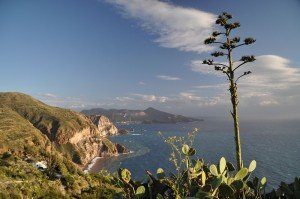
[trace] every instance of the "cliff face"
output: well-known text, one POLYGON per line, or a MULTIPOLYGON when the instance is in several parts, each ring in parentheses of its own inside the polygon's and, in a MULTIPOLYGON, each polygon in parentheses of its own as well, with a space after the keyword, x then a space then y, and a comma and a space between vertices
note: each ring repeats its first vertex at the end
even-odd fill
POLYGON ((105 116, 101 115, 96 115, 94 116, 88 116, 91 120, 93 123, 98 129, 103 136, 111 135, 115 135, 118 134, 118 130, 114 124, 105 116))
MULTIPOLYGON (((42 142, 52 142, 58 152, 67 157, 77 164, 84 165, 88 163, 92 158, 106 154, 114 155, 121 151, 119 146, 113 143, 104 136, 108 133, 115 133, 111 123, 104 118, 99 120, 99 124, 103 124, 103 128, 96 127, 89 118, 79 113, 73 111, 50 106, 47 105, 27 95, 19 93, 0 93, 0 108, 2 112, 0 116, 3 115, 3 123, 1 127, 7 122, 4 116, 8 114, 14 124, 2 130, 1 134, 3 142, 5 139, 15 144, 17 141, 10 139, 12 134, 17 138, 19 144, 14 148, 19 148, 22 154, 27 146, 26 141, 22 142, 24 135, 32 135, 32 133, 39 134, 46 140, 42 142), (22 121, 22 123, 15 122, 12 116, 13 116, 19 120, 17 121, 22 121), (111 128, 107 129, 110 124, 111 128), (22 127, 26 125, 26 128, 22 127), (9 134, 5 132, 10 132, 9 134)), ((5 146, 5 150, 10 150, 10 145, 0 142, 0 149, 5 146)), ((37 142, 42 138, 36 137, 37 142)))
MULTIPOLYGON (((115 144, 103 136, 103 132, 100 132, 98 129, 91 125, 90 127, 87 127, 74 133, 69 139, 65 140, 64 139, 64 143, 60 143, 64 146, 67 146, 72 148, 73 152, 72 156, 72 160, 76 163, 86 165, 91 160, 96 157, 106 155, 115 155, 119 153, 123 153, 124 152, 118 150, 118 148, 119 144, 115 144)), ((57 138, 58 142, 62 140, 61 139, 57 138)))
POLYGON ((84 165, 86 164, 91 160, 96 157, 98 157, 110 155, 116 155, 120 153, 127 153, 128 151, 125 147, 119 144, 115 144, 105 137, 107 134, 106 130, 101 131, 93 126, 91 126, 75 133, 66 143, 66 144, 71 143, 77 153, 72 158, 74 162, 77 162, 84 165), (80 159, 76 159, 76 157, 78 158, 80 159))

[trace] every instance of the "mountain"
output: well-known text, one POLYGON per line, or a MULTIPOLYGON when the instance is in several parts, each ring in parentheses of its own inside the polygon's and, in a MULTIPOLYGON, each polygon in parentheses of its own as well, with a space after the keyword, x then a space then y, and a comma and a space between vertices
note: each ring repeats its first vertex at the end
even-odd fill
POLYGON ((13 154, 21 156, 29 154, 36 156, 49 150, 50 145, 54 146, 54 150, 58 153, 77 164, 83 166, 90 162, 94 158, 106 154, 117 154, 120 146, 111 142, 108 138, 105 137, 106 133, 99 130, 87 116, 73 111, 47 105, 35 99, 28 95, 20 93, 0 93, 0 154, 8 151, 13 154))
POLYGON ((180 115, 176 115, 164 112, 150 107, 144 110, 139 110, 117 109, 109 109, 97 108, 88 110, 84 110, 80 113, 82 113, 86 115, 103 115, 107 117, 113 122, 132 122, 153 123, 169 123, 186 122, 199 121, 199 119, 191 118, 180 115))

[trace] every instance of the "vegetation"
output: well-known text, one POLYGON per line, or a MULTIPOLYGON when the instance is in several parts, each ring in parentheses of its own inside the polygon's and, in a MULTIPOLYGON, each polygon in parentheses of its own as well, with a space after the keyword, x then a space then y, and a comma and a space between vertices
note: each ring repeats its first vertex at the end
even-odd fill
POLYGON ((239 125, 237 83, 239 79, 247 75, 251 74, 251 71, 247 71, 237 76, 236 74, 239 69, 246 64, 255 61, 254 55, 246 56, 242 56, 238 62, 233 59, 233 50, 241 46, 253 44, 256 40, 252 38, 247 38, 240 44, 240 37, 231 37, 231 31, 241 26, 240 23, 236 22, 231 23, 232 16, 227 13, 222 13, 215 22, 225 30, 222 32, 214 31, 211 37, 205 40, 204 44, 219 44, 220 51, 213 52, 211 55, 215 57, 227 56, 227 63, 221 62, 216 62, 211 59, 203 61, 203 64, 214 66, 215 70, 224 73, 228 78, 231 97, 232 109, 231 113, 234 123, 237 169, 222 156, 218 165, 210 164, 212 165, 205 164, 204 159, 192 159, 196 152, 193 145, 196 130, 189 134, 187 140, 183 137, 171 137, 164 140, 171 146, 170 161, 174 164, 176 172, 167 176, 162 168, 158 168, 156 177, 146 170, 148 178, 146 182, 133 181, 130 171, 126 169, 120 169, 116 184, 123 190, 118 197, 123 198, 154 198, 159 199, 166 198, 171 199, 221 198, 249 198, 253 199, 266 198, 300 198, 300 182, 299 178, 295 178, 295 182, 289 185, 282 183, 277 191, 274 190, 270 193, 266 194, 265 189, 267 182, 266 178, 259 179, 251 176, 256 167, 256 161, 254 160, 250 163, 248 167, 244 167, 242 156, 239 125), (221 34, 225 37, 225 41, 216 41, 221 34))
POLYGON ((35 154, 45 150, 46 149, 45 145, 47 138, 41 132, 34 128, 33 128, 32 124, 20 116, 20 115, 8 108, 0 108, 0 125, 1 123, 0 130, 0 152, 4 153, 5 152, 9 151, 12 153, 20 155, 27 154, 35 155, 35 154))
POLYGON ((202 64, 206 64, 210 66, 214 66, 214 69, 223 73, 227 76, 229 83, 229 89, 231 97, 232 109, 231 114, 233 118, 234 122, 234 126, 236 149, 236 156, 238 170, 239 169, 243 168, 242 151, 241 147, 240 134, 239 122, 238 109, 238 100, 237 83, 239 79, 247 75, 251 74, 251 71, 247 71, 237 76, 238 69, 239 69, 246 64, 255 61, 255 57, 253 55, 247 56, 242 56, 239 61, 234 60, 233 51, 239 47, 252 44, 255 42, 255 39, 249 37, 244 39, 242 43, 240 37, 232 37, 232 31, 240 27, 240 22, 230 22, 232 16, 225 12, 220 15, 216 21, 216 24, 221 26, 224 30, 220 32, 216 31, 212 33, 212 36, 204 41, 205 44, 219 44, 220 51, 213 52, 211 55, 214 57, 221 57, 226 56, 227 63, 220 62, 216 62, 212 59, 204 60, 202 64), (217 41, 217 37, 222 35, 224 36, 224 41, 221 40, 217 41), (234 63, 238 63, 237 65, 234 63))
MULTIPOLYGON (((234 67, 233 50, 238 47, 256 42, 251 38, 246 38, 242 44, 239 37, 231 37, 231 31, 241 26, 238 22, 230 23, 231 15, 227 13, 222 13, 215 22, 225 28, 225 32, 214 32, 211 37, 205 40, 205 44, 221 44, 220 48, 227 52, 219 51, 212 53, 213 57, 227 56, 228 65, 210 60, 204 60, 204 64, 215 66, 215 70, 220 71, 227 75, 229 81, 235 134, 236 147, 237 169, 222 156, 218 164, 207 164, 203 159, 195 158, 196 151, 193 147, 197 129, 187 135, 189 137, 173 137, 165 138, 161 135, 171 148, 170 160, 175 168, 175 172, 167 175, 163 168, 158 168, 155 176, 147 170, 147 181, 134 181, 129 170, 125 168, 120 168, 117 176, 102 171, 96 175, 83 173, 81 167, 73 162, 80 162, 81 156, 85 156, 84 151, 78 148, 78 143, 73 144, 68 141, 75 133, 87 128, 94 132, 96 128, 88 118, 72 111, 49 106, 24 94, 16 93, 0 93, 0 198, 100 198, 175 199, 194 199, 198 198, 215 199, 248 198, 252 199, 271 198, 283 198, 300 199, 300 178, 296 178, 292 184, 281 183, 278 189, 266 194, 267 179, 254 177, 253 173, 256 168, 256 160, 251 161, 247 167, 244 166, 242 158, 238 118, 238 108, 237 81, 252 72, 248 71, 236 77, 236 70, 245 64, 255 60, 254 56, 243 56, 238 65, 234 67), (216 36, 225 35, 225 42, 216 41, 216 36), (46 161, 46 167, 39 167, 36 162, 46 161)), ((101 144, 105 146, 107 151, 112 153, 116 152, 115 145, 106 138, 101 137, 101 144)), ((95 134, 82 142, 85 148, 92 148, 96 142, 86 146, 90 140, 100 140, 95 134)), ((163 114, 152 109, 146 109, 156 118, 163 114)), ((175 119, 183 119, 177 115, 175 119)), ((169 116, 166 112, 162 117, 169 116)))
POLYGON ((254 176, 253 173, 257 166, 255 160, 251 161, 249 165, 240 169, 236 169, 234 165, 222 157, 218 164, 206 164, 203 159, 195 158, 196 150, 192 147, 194 142, 194 137, 197 130, 188 134, 188 138, 182 137, 175 137, 164 138, 171 148, 170 160, 176 168, 174 173, 167 175, 161 167, 157 169, 156 175, 151 174, 149 171, 146 171, 147 178, 146 182, 134 181, 129 170, 124 168, 119 169, 118 177, 114 182, 116 186, 122 190, 114 195, 115 198, 142 199, 219 199, 264 199, 268 198, 273 199, 300 199, 300 178, 296 177, 294 182, 290 184, 282 182, 277 190, 273 190, 269 193, 266 193, 266 189, 267 181, 266 176, 260 179, 254 176))
POLYGON ((134 181, 131 177, 130 171, 126 169, 120 169, 117 177, 103 171, 96 175, 90 174, 84 174, 75 164, 54 151, 45 154, 32 157, 20 157, 7 152, 3 153, 0 158, 0 187, 1 191, 0 198, 109 198, 148 198, 159 199, 166 198, 170 199, 193 198, 283 198, 298 198, 299 194, 299 178, 295 178, 295 183, 289 185, 282 183, 279 189, 268 194, 265 193, 266 182, 266 178, 259 179, 252 176, 256 166, 256 162, 252 161, 247 168, 236 170, 232 164, 222 157, 217 165, 213 165, 206 164, 204 160, 195 158, 196 150, 193 148, 194 140, 197 130, 188 134, 188 138, 180 137, 173 137, 165 138, 165 142, 169 144, 171 148, 170 160, 176 168, 176 172, 167 175, 162 168, 157 169, 156 175, 152 175, 150 171, 146 171, 148 178, 147 182, 134 181), (46 170, 40 170, 34 166, 35 161, 46 160, 48 167, 46 170))
MULTIPOLYGON (((112 176, 105 174, 94 175, 82 173, 82 165, 74 164, 81 157, 86 155, 78 146, 64 141, 69 139, 73 134, 87 127, 92 129, 96 127, 84 116, 72 111, 49 106, 27 95, 19 93, 0 93, 0 189, 1 191, 0 198, 72 198, 80 196, 82 198, 111 198, 118 190, 111 182, 112 176), (46 161, 47 169, 39 168, 35 163, 46 161)), ((107 138, 99 137, 108 152, 114 153, 116 149, 115 145, 107 138)), ((88 141, 84 141, 85 147, 88 141)))
POLYGON ((162 168, 159 168, 155 177, 149 172, 147 172, 148 177, 148 181, 144 183, 132 181, 130 172, 126 169, 120 169, 119 174, 119 180, 117 184, 123 189, 123 195, 120 197, 129 198, 172 198, 176 199, 189 198, 252 198, 262 198, 262 196, 265 192, 266 178, 259 180, 256 178, 251 182, 251 176, 256 167, 256 162, 254 159, 246 169, 246 167, 236 170, 232 163, 226 161, 224 157, 221 158, 218 165, 206 165, 203 159, 193 159, 192 157, 196 154, 196 150, 192 147, 195 134, 198 131, 196 130, 189 134, 187 141, 184 137, 170 137, 165 140, 171 147, 172 151, 170 156, 170 160, 174 165, 176 169, 176 173, 171 173, 168 177, 162 168))
POLYGON ((83 116, 73 111, 65 109, 54 107, 47 105, 42 102, 37 100, 26 94, 18 93, 6 92, 8 93, 0 93, 0 107, 7 108, 11 109, 27 120, 38 129, 52 139, 59 138, 61 143, 62 143, 73 135, 76 131, 81 130, 91 125, 91 122, 83 116))
POLYGON ((95 175, 82 173, 72 162, 70 162, 65 159, 58 156, 54 156, 56 163, 54 167, 51 167, 44 171, 40 170, 34 166, 34 161, 40 161, 43 157, 22 158, 12 155, 3 154, 0 158, 0 198, 68 198, 111 198, 120 190, 111 183, 113 177, 105 173, 95 175), (56 174, 60 174, 62 176, 53 177, 49 171, 53 169, 56 174))
POLYGON ((107 148, 108 152, 114 153, 118 152, 115 146, 109 139, 97 135, 97 128, 86 116, 70 110, 49 106, 27 95, 20 93, 0 93, 0 152, 9 150, 20 155, 26 152, 32 151, 32 155, 44 151, 49 151, 50 143, 53 143, 55 149, 68 158, 79 164, 86 164, 87 160, 85 146, 89 140, 85 141, 81 145, 72 143, 70 143, 70 139, 77 133, 85 129, 90 129, 90 138, 95 138, 91 144, 102 141, 107 148))

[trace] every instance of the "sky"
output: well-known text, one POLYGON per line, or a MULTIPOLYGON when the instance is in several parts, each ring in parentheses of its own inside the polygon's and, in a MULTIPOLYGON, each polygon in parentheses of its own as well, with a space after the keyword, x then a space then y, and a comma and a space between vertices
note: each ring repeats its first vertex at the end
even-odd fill
POLYGON ((190 116, 229 116, 230 104, 226 77, 215 72, 211 67, 202 65, 202 60, 210 57, 210 53, 217 49, 212 46, 205 46, 202 41, 219 28, 214 24, 218 14, 224 11, 231 13, 236 21, 241 22, 241 28, 234 31, 234 35, 238 35, 242 38, 250 36, 257 40, 254 45, 239 48, 234 54, 236 61, 243 55, 255 55, 257 60, 253 63, 246 66, 240 72, 251 70, 252 74, 239 81, 239 109, 242 117, 257 118, 300 118, 300 53, 300 11, 300 0, 259 0, 243 1, 229 0, 225 1, 215 0, 97 0, 0 0, 0 92, 24 92, 50 105, 77 110, 99 107, 110 108, 144 109, 151 106, 168 112, 190 116))

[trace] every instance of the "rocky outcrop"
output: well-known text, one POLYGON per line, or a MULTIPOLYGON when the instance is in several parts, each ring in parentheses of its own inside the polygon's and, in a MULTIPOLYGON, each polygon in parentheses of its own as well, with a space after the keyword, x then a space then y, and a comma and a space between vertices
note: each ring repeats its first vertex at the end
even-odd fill
POLYGON ((70 138, 66 144, 66 146, 69 142, 73 148, 75 152, 73 155, 72 160, 77 163, 79 164, 86 165, 91 160, 96 157, 98 157, 104 155, 114 155, 118 154, 117 144, 112 143, 112 142, 103 136, 102 136, 101 132, 99 132, 97 128, 91 127, 89 127, 77 132, 70 138))
POLYGON ((78 164, 85 165, 89 163, 92 159, 96 157, 116 155, 120 153, 128 153, 128 150, 123 146, 119 144, 111 142, 110 140, 106 138, 106 135, 111 135, 115 134, 115 130, 116 128, 108 119, 104 117, 100 117, 98 120, 100 124, 96 126, 92 123, 88 126, 80 131, 76 131, 67 139, 62 139, 64 140, 63 144, 61 141, 63 140, 58 138, 57 141, 60 142, 61 146, 65 146, 71 148, 73 152, 71 157, 73 161, 78 164), (103 125, 102 127, 100 123, 103 125), (100 130, 99 127, 101 126, 100 130))
POLYGON ((96 127, 90 120, 90 119, 82 115, 78 114, 78 116, 81 120, 86 122, 82 129, 74 128, 70 129, 62 128, 61 123, 50 125, 54 128, 51 129, 56 129, 56 132, 45 132, 43 128, 39 129, 47 135, 54 134, 57 136, 51 138, 54 142, 58 144, 59 151, 66 152, 68 156, 72 159, 72 161, 80 165, 85 165, 89 163, 93 159, 96 157, 115 155, 125 152, 126 154, 126 149, 122 146, 114 143, 109 140, 105 136, 114 132, 114 126, 109 128, 110 124, 106 119, 102 117, 98 120, 103 126, 99 129, 100 124, 96 127))
POLYGON ((72 154, 71 158, 73 162, 81 165, 85 165, 89 163, 93 159, 96 157, 115 155, 122 153, 128 153, 127 149, 123 146, 112 142, 105 137, 108 135, 114 135, 118 133, 118 130, 109 119, 104 116, 95 116, 92 121, 91 118, 84 116, 80 114, 76 113, 78 117, 85 121, 87 125, 83 129, 79 130, 73 129, 71 133, 67 133, 63 131, 61 127, 54 127, 57 129, 55 141, 61 145, 61 148, 67 148, 72 151, 71 154, 72 154))
POLYGON ((122 129, 118 129, 118 134, 123 135, 128 133, 129 131, 127 129, 121 128, 122 129))
POLYGON ((116 146, 118 153, 123 153, 121 154, 128 153, 129 153, 128 149, 124 147, 124 146, 117 143, 116 146))
POLYGON ((118 134, 118 130, 114 124, 106 117, 102 115, 95 115, 93 116, 88 116, 96 127, 97 127, 100 132, 102 136, 113 135, 114 135, 118 134))

